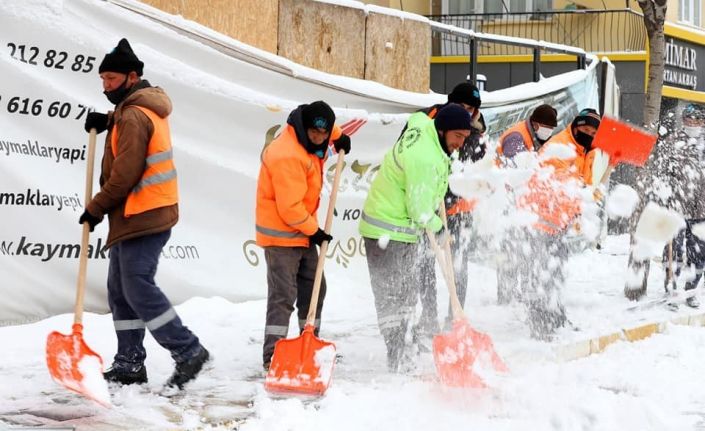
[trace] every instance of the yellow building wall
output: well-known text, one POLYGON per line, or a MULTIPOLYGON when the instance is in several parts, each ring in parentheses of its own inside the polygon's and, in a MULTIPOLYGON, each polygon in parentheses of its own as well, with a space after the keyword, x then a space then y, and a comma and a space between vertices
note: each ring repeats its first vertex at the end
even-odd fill
POLYGON ((431 0, 363 0, 362 2, 366 4, 371 4, 395 9, 418 14, 421 15, 431 15, 431 0))
MULTIPOLYGON (((671 22, 678 23, 678 19, 680 10, 680 0, 669 0, 667 8, 667 21, 671 22)), ((705 27, 705 0, 700 0, 700 17, 701 21, 699 27, 701 28, 705 27)))
MULTIPOLYGON (((553 7, 556 10, 564 9, 571 3, 587 9, 622 9, 626 7, 626 0, 574 0, 570 1, 566 0, 554 0, 553 7)), ((636 0, 629 0, 629 7, 635 10, 640 10, 636 0)))
MULTIPOLYGON (((504 19, 498 19, 484 22, 479 30, 481 32, 522 37, 573 46, 581 47, 590 52, 623 51, 633 52, 646 50, 642 18, 634 14, 622 13, 617 19, 614 14, 556 14, 544 21, 533 21, 529 24, 517 23, 504 19), (565 32, 565 28, 581 28, 580 32, 565 32)), ((505 54, 526 54, 531 53, 530 49, 500 45, 481 43, 480 55, 505 54)))

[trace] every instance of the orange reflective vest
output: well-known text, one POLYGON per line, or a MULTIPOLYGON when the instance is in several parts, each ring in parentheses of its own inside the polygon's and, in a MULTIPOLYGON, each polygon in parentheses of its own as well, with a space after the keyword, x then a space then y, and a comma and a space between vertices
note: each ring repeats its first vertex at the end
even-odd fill
POLYGON ((499 156, 504 155, 504 142, 506 138, 510 135, 514 133, 519 133, 521 136, 525 147, 527 151, 532 151, 534 148, 534 138, 529 128, 531 127, 529 120, 525 120, 515 124, 507 130, 500 136, 499 143, 497 147, 497 152, 499 156))
MULTIPOLYGON (((145 171, 137 184, 133 188, 127 197, 124 214, 125 218, 154 209, 169 206, 178 203, 177 175, 174 163, 169 127, 166 118, 162 118, 152 111, 144 107, 133 105, 145 114, 152 122, 154 130, 147 148, 145 171)), ((116 124, 112 130, 111 146, 113 157, 117 157, 118 129, 116 124)))
POLYGON ((539 152, 541 153, 552 144, 564 145, 572 147, 577 155, 573 158, 566 159, 552 158, 545 162, 555 167, 556 171, 570 171, 572 166, 575 168, 575 172, 583 181, 587 185, 592 185, 592 168, 595 155, 595 151, 586 152, 583 146, 576 142, 571 131, 571 126, 569 125, 564 130, 549 139, 539 152))
POLYGON ((551 235, 555 235, 566 230, 581 213, 580 197, 568 194, 566 187, 571 181, 575 181, 575 176, 571 173, 557 171, 547 178, 540 175, 534 175, 530 180, 527 187, 528 191, 517 200, 519 208, 526 209, 537 215, 538 219, 533 225, 533 227, 551 235))
POLYGON ((531 179, 528 185, 528 193, 520 199, 519 206, 533 211, 539 218, 534 227, 550 234, 557 234, 567 229, 581 213, 580 197, 568 193, 566 186, 572 181, 579 181, 588 185, 592 183, 592 165, 594 158, 594 152, 586 152, 584 148, 575 141, 570 126, 548 140, 539 151, 541 155, 554 145, 561 145, 571 147, 575 152, 575 157, 566 159, 558 158, 547 159, 544 163, 552 166, 556 169, 553 174, 547 178, 536 175, 531 179))

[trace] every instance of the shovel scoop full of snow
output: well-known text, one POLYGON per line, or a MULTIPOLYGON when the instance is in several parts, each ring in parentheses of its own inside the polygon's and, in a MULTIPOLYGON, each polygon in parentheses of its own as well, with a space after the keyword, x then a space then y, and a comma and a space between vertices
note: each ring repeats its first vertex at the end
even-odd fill
POLYGON ((465 319, 456 319, 450 332, 436 335, 433 340, 433 350, 434 360, 440 379, 445 385, 453 387, 480 388, 486 388, 485 378, 494 372, 507 372, 508 370, 506 366, 495 350, 491 339, 488 335, 474 330, 465 319))
POLYGON ((74 323, 72 334, 67 335, 54 331, 48 335, 46 346, 46 358, 49 371, 53 379, 67 388, 89 398, 106 407, 110 407, 111 403, 107 385, 102 375, 103 365, 102 358, 87 346, 82 337, 82 327, 81 323, 74 323))
POLYGON ((266 376, 264 386, 267 391, 275 393, 296 393, 306 395, 319 396, 324 394, 328 387, 332 378, 335 361, 336 351, 334 344, 320 339, 314 335, 314 325, 306 325, 301 335, 292 339, 284 339, 277 341, 269 370, 266 376))
POLYGON ((649 132, 634 125, 628 124, 608 116, 603 116, 596 134, 593 140, 593 146, 602 150, 609 156, 610 161, 610 165, 615 166, 619 163, 627 163, 639 167, 644 166, 657 140, 657 135, 649 132))

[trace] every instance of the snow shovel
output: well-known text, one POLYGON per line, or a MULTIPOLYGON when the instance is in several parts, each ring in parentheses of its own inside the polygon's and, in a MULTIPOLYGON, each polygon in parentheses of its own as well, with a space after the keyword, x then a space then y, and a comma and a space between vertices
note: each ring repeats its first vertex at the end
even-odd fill
MULTIPOLYGON (((314 334, 315 326, 315 318, 328 242, 321 243, 309 309, 304 329, 300 336, 292 339, 281 339, 276 343, 270 367, 265 379, 265 389, 270 392, 299 394, 317 396, 323 395, 330 383, 335 362, 336 350, 334 343, 322 340, 314 334)), ((344 164, 344 152, 339 152, 324 230, 330 233, 341 172, 344 164)))
MULTIPOLYGON (((82 336, 83 327, 82 323, 83 307, 87 263, 88 259, 87 253, 90 225, 86 221, 83 226, 75 307, 74 312, 74 321, 71 334, 66 335, 54 330, 48 335, 46 345, 46 358, 49 371, 53 379, 67 388, 89 398, 106 407, 111 407, 110 397, 107 386, 102 374, 103 368, 103 362, 100 356, 87 346, 82 336)), ((93 172, 96 141, 96 130, 92 129, 89 136, 85 198, 85 202, 90 201, 92 194, 93 172)))
MULTIPOLYGON (((434 361, 441 380, 446 386, 457 387, 482 388, 487 387, 482 377, 488 367, 501 372, 509 371, 506 366, 495 350, 491 338, 487 335, 472 328, 465 315, 457 295, 450 245, 447 240, 442 250, 438 247, 434 233, 427 229, 427 234, 432 247, 441 268, 444 279, 448 288, 453 319, 451 332, 436 335, 433 340, 433 351, 434 361)), ((444 206, 441 210, 444 225, 447 230, 447 222, 444 206)))
MULTIPOLYGON (((596 134, 593 140, 594 147, 603 150, 609 157, 610 169, 620 163, 627 163, 639 167, 643 167, 647 160, 657 140, 657 135, 634 125, 620 121, 609 116, 603 116, 596 134)), ((609 168, 607 172, 612 172, 609 168)))

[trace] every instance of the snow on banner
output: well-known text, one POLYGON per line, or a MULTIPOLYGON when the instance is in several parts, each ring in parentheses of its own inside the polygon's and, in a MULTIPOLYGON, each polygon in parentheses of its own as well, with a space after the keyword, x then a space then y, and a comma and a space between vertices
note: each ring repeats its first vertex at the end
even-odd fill
MULTIPOLYGON (((86 203, 78 195, 84 184, 87 135, 82 128, 87 111, 107 112, 112 107, 103 95, 97 68, 103 57, 124 36, 145 64, 144 78, 167 91, 175 108, 170 120, 180 191, 180 220, 163 252, 157 282, 176 304, 194 296, 221 296, 232 301, 266 297, 263 251, 254 244, 254 213, 256 182, 262 150, 284 127, 289 111, 299 104, 323 98, 335 108, 339 123, 354 122, 353 149, 342 175, 333 240, 328 255, 334 263, 350 270, 365 270, 364 251, 357 229, 360 210, 370 184, 385 153, 399 135, 410 106, 419 106, 420 97, 432 104, 445 102, 445 95, 420 95, 386 88, 386 93, 395 95, 385 102, 389 112, 372 112, 369 106, 381 106, 379 96, 366 92, 371 83, 350 78, 330 77, 353 93, 369 94, 368 98, 356 96, 341 100, 341 91, 321 83, 296 79, 225 55, 149 19, 109 3, 92 0, 37 3, 31 14, 7 1, 0 4, 0 132, 0 281, 0 325, 24 323, 73 310, 81 226, 76 222, 86 203), (241 279, 262 279, 262 284, 240 284, 241 279), (265 86, 268 92, 253 90, 265 86)), ((517 101, 516 93, 504 103, 488 103, 483 113, 492 135, 527 117, 535 106, 546 101, 557 107, 563 125, 581 108, 597 106, 597 83, 594 62, 586 69, 525 86, 528 94, 547 87, 542 97, 517 101)), ((105 284, 109 255, 103 248, 107 230, 107 219, 91 234, 85 309, 94 312, 107 312, 105 284)), ((325 172, 328 189, 332 180, 334 160, 329 161, 325 172)), ((248 47, 253 56, 271 60, 271 55, 248 47)), ((99 136, 98 164, 102 154, 104 134, 99 136)), ((298 66, 317 78, 330 76, 298 66)), ((324 195, 321 208, 328 203, 324 195)))

